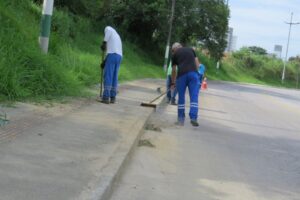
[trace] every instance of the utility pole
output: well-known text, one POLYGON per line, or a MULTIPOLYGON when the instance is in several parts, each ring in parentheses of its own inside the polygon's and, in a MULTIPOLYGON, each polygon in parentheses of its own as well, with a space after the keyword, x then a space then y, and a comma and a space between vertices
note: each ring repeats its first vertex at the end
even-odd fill
POLYGON ((296 88, 299 89, 299 80, 300 68, 300 64, 298 64, 297 77, 297 81, 296 88))
POLYGON ((40 47, 44 53, 48 53, 49 40, 51 27, 51 19, 53 11, 54 0, 44 0, 43 7, 41 23, 41 30, 39 38, 39 43, 40 47))
POLYGON ((293 11, 291 14, 291 19, 289 23, 287 22, 284 23, 289 24, 289 29, 288 40, 287 44, 286 53, 284 64, 282 75, 282 84, 284 83, 285 75, 287 61, 289 46, 290 37, 292 25, 298 25, 300 24, 299 22, 295 23, 293 23, 293 11))
POLYGON ((169 24, 170 22, 169 27, 169 29, 166 48, 165 54, 164 67, 165 72, 167 69, 167 64, 169 55, 170 47, 170 43, 172 31, 173 21, 174 17, 175 7, 176 0, 172 0, 171 14, 169 24))
MULTIPOLYGON (((220 72, 219 71, 220 65, 220 61, 221 60, 217 61, 216 70, 217 68, 216 73, 220 72)), ((229 0, 226 0, 226 5, 229 10, 229 0)), ((229 42, 230 42, 232 41, 229 41, 233 39, 229 39, 228 44, 228 46, 230 45, 229 42)), ((228 30, 229 32, 229 28, 230 28, 228 23, 228 30)), ((227 48, 227 47, 226 47, 225 52, 227 48)), ((229 47, 228 49, 230 49, 229 47)))

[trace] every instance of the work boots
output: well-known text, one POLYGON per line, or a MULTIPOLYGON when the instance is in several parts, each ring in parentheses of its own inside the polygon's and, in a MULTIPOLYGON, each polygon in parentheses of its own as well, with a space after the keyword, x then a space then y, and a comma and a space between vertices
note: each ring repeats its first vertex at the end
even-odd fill
POLYGON ((116 102, 116 98, 110 98, 110 100, 106 98, 101 98, 97 99, 97 101, 105 104, 115 104, 116 102))
POLYGON ((197 127, 199 126, 199 122, 198 124, 197 120, 192 119, 191 122, 192 126, 197 127))
POLYGON ((101 98, 97 98, 97 101, 105 104, 109 104, 110 103, 109 99, 103 98, 99 97, 101 98))
POLYGON ((116 103, 116 98, 115 97, 111 97, 110 102, 112 104, 116 103))

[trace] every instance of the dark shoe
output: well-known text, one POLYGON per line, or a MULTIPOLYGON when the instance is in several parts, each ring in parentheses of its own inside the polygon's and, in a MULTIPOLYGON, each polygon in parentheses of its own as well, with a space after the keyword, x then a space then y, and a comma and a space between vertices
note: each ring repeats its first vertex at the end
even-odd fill
POLYGON ((172 101, 171 104, 172 105, 177 105, 176 101, 172 101))
POLYGON ((116 98, 111 98, 110 101, 111 105, 112 104, 116 103, 116 98))
POLYGON ((97 101, 105 104, 109 104, 110 103, 108 99, 102 99, 104 98, 100 99, 102 98, 98 98, 97 101))
POLYGON ((178 121, 174 123, 176 124, 174 125, 180 126, 184 126, 184 122, 182 121, 178 121))
POLYGON ((191 120, 191 122, 192 126, 197 127, 199 126, 199 122, 198 124, 197 120, 191 120))

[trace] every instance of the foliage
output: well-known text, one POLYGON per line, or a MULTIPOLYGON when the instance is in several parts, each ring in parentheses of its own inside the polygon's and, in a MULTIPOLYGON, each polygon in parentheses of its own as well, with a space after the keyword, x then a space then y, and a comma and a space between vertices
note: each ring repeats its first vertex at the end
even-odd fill
MULTIPOLYGON (((195 19, 199 16, 199 21, 196 21, 193 26, 189 27, 192 29, 196 29, 196 34, 198 39, 204 43, 204 45, 209 51, 213 59, 218 60, 223 57, 223 53, 225 48, 227 44, 226 37, 228 29, 228 25, 229 11, 228 7, 225 5, 224 1, 216 0, 199 0, 196 5, 195 19)), ((188 28, 186 31, 188 34, 188 28)))
MULTIPOLYGON (((95 23, 97 28, 102 28, 106 24, 112 25, 121 33, 122 37, 138 44, 150 52, 154 50, 158 53, 163 53, 168 32, 171 6, 171 0, 146 0, 142 1, 138 0, 117 0, 113 1, 107 0, 55 0, 55 6, 61 8, 65 8, 72 12, 76 16, 78 15, 90 18, 95 23)), ((228 25, 229 11, 223 0, 182 0, 176 1, 174 27, 172 34, 172 41, 178 41, 188 45, 193 41, 199 40, 203 42, 213 58, 218 60, 223 56, 223 52, 227 44, 226 37, 228 25)), ((38 3, 42 3, 42 0, 34 0, 38 3)))
POLYGON ((0 5, 0 19, 1 23, 0 38, 1 47, 0 56, 0 68, 1 72, 0 83, 0 95, 3 99, 5 97, 11 99, 42 95, 44 96, 53 95, 74 94, 75 90, 80 88, 79 86, 68 71, 58 62, 56 60, 54 55, 46 56, 41 54, 39 49, 36 44, 35 45, 38 31, 37 27, 31 24, 23 24, 23 19, 30 21, 35 21, 34 15, 30 15, 29 9, 17 15, 12 11, 17 8, 30 8, 30 4, 27 2, 23 2, 20 4, 15 1, 11 1, 3 7, 3 4, 0 5), (65 88, 67 84, 69 88, 65 88))
POLYGON ((247 48, 251 51, 249 52, 251 52, 255 54, 262 55, 266 55, 267 54, 267 50, 266 50, 263 48, 255 46, 251 46, 247 48))
MULTIPOLYGON (((223 56, 223 52, 226 46, 226 36, 228 24, 229 12, 228 8, 223 1, 217 0, 188 0, 184 1, 176 1, 175 12, 175 16, 173 24, 172 41, 178 41, 188 45, 193 41, 201 40, 210 52, 211 56, 217 60, 223 56)), ((109 12, 104 15, 104 21, 110 24, 114 24, 123 34, 127 38, 138 43, 144 47, 150 50, 154 49, 162 51, 164 48, 167 36, 169 25, 171 2, 171 0, 155 0, 157 1, 149 0, 142 1, 136 0, 116 0, 109 8, 109 12)))
MULTIPOLYGON (((107 0, 55 0, 55 7, 62 8, 66 8, 74 14, 92 18, 94 19, 98 17, 103 13, 101 12, 105 2, 107 2, 107 0)), ((33 0, 34 2, 38 4, 42 4, 44 0, 33 0)))
POLYGON ((167 30, 165 25, 167 21, 167 17, 168 11, 166 5, 165 0, 155 0, 157 1, 149 0, 142 1, 136 0, 118 0, 113 4, 111 6, 111 12, 105 15, 105 20, 109 23, 113 23, 123 34, 126 38, 138 43, 144 47, 150 48, 157 47, 162 40, 161 35, 163 33, 167 30))
POLYGON ((288 60, 291 61, 295 62, 300 63, 300 55, 297 56, 288 58, 290 59, 288 60))
MULTIPOLYGON (((49 55, 42 54, 37 43, 41 13, 41 7, 29 0, 4 0, 0 2, 0 21, 1 25, 0 34, 0 69, 1 73, 0 78, 0 100, 23 100, 27 98, 54 98, 69 95, 74 96, 86 94, 85 88, 99 83, 99 66, 100 58, 99 45, 103 36, 97 33, 92 27, 92 21, 84 17, 67 12, 63 9, 57 9, 54 13, 50 40, 49 55)), ((162 70, 153 65, 151 59, 147 58, 145 53, 135 46, 125 42, 124 47, 124 51, 125 59, 121 66, 120 79, 125 80, 148 77, 162 77, 162 70)))
MULTIPOLYGON (((283 60, 279 59, 265 55, 261 55, 257 53, 253 53, 249 48, 245 47, 243 48, 224 59, 222 63, 221 69, 216 74, 216 70, 210 70, 210 77, 214 79, 230 80, 232 81, 245 82, 274 85, 278 86, 295 87, 297 80, 298 82, 299 65, 297 65, 297 62, 293 61, 288 62, 286 70, 286 78, 285 85, 281 85, 281 77, 283 66, 283 60)), ((212 67, 215 69, 215 66, 212 67)))
MULTIPOLYGON (((163 70, 153 64, 153 55, 160 53, 164 47, 169 23, 171 0, 144 1, 132 0, 115 0, 114 2, 107 0, 55 0, 56 8, 53 15, 49 54, 47 56, 41 53, 37 43, 41 13, 41 6, 42 0, 1 0, 0 5, 0 21, 1 25, 0 34, 0 68, 1 72, 0 81, 0 100, 7 99, 13 100, 36 97, 49 98, 67 95, 84 95, 84 89, 99 82, 99 65, 100 59, 99 45, 103 37, 99 32, 103 32, 103 25, 108 24, 115 24, 124 41, 124 58, 120 71, 120 81, 149 77, 163 77, 163 70), (142 49, 131 42, 133 41, 143 47, 142 49)), ((201 61, 207 66, 209 78, 216 79, 261 83, 270 83, 279 82, 282 69, 282 61, 265 56, 263 51, 258 48, 243 48, 222 62, 220 70, 216 71, 216 61, 221 57, 226 44, 225 40, 228 24, 229 10, 222 0, 187 0, 185 1, 176 1, 176 10, 172 40, 182 42, 188 45, 194 45, 199 39, 210 52, 211 58, 199 54, 201 61)), ((289 85, 295 81, 299 66, 296 58, 291 60, 287 66, 286 78, 289 85)))

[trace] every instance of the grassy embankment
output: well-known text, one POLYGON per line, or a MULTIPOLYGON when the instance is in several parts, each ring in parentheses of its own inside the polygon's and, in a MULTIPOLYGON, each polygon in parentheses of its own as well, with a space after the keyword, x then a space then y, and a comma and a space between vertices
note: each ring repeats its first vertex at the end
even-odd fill
POLYGON ((300 68, 299 63, 289 62, 286 69, 286 77, 284 85, 281 82, 281 77, 283 66, 283 61, 279 59, 274 58, 262 55, 256 55, 249 52, 239 51, 235 53, 222 60, 219 70, 216 69, 216 62, 213 61, 204 56, 200 55, 200 58, 207 67, 207 75, 209 79, 214 80, 220 80, 237 82, 258 84, 274 86, 279 87, 296 88, 300 68))
MULTIPOLYGON (((35 4, 30 0, 2 0, 0 3, 0 22, 1 26, 0 33, 0 101, 10 100, 10 101, 30 99, 48 99, 59 98, 65 96, 77 96, 88 95, 85 89, 99 83, 99 75, 100 71, 99 66, 101 55, 99 47, 102 40, 103 27, 96 29, 92 21, 88 19, 73 15, 66 11, 60 10, 55 10, 52 20, 52 29, 50 41, 49 54, 45 56, 41 53, 37 43, 40 27, 41 7, 35 4)), ((163 70, 159 67, 140 49, 131 43, 124 41, 124 58, 121 66, 119 80, 124 81, 148 77, 157 78, 163 77, 163 70)))

